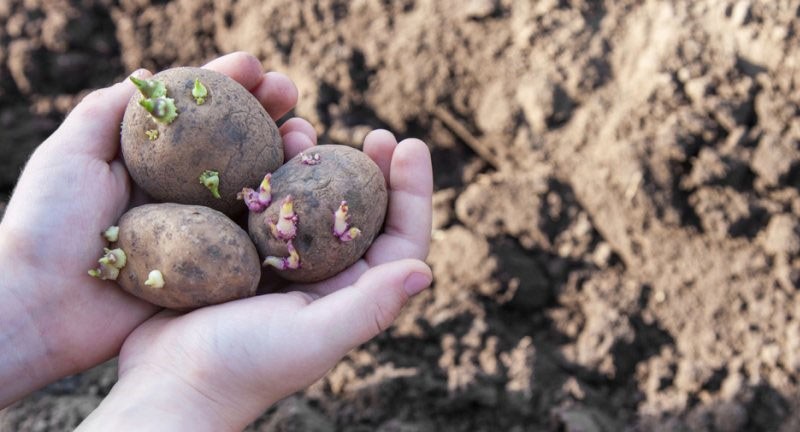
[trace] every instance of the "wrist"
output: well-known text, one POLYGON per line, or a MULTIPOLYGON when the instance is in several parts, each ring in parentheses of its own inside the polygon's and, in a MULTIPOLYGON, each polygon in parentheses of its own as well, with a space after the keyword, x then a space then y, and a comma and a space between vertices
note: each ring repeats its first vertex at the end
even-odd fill
POLYGON ((31 279, 25 276, 28 268, 12 259, 14 247, 0 224, 0 298, 0 384, 0 408, 3 408, 53 380, 51 365, 48 361, 48 348, 41 333, 37 327, 35 318, 24 301, 24 293, 30 292, 31 279))
POLYGON ((241 431, 253 420, 235 406, 208 393, 201 390, 183 378, 156 370, 144 368, 129 371, 122 375, 109 394, 98 407, 79 427, 78 431, 104 431, 108 430, 123 431, 158 430, 171 431, 183 430, 200 432, 207 431, 241 431))

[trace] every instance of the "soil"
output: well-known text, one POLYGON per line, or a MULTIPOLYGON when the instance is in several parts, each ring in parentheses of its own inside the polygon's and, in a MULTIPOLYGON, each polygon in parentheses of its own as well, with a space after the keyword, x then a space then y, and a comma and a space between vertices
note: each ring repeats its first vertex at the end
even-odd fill
MULTIPOLYGON (((435 166, 435 226, 429 261, 436 275, 433 289, 415 298, 394 326, 377 339, 353 351, 320 382, 273 407, 249 428, 254 431, 463 431, 792 430, 800 429, 800 147, 800 0, 757 1, 423 0, 293 1, 15 0, 0 2, 0 193, 8 195, 27 156, 54 128, 88 89, 104 86, 141 66, 156 70, 179 65, 197 65, 222 53, 245 49, 259 57, 266 68, 283 71, 295 79, 302 93, 295 113, 312 121, 324 141, 358 145, 369 129, 385 126, 401 137, 416 136, 429 142, 435 166)), ((114 362, 49 386, 0 413, 0 430, 71 431, 114 385, 114 362)))

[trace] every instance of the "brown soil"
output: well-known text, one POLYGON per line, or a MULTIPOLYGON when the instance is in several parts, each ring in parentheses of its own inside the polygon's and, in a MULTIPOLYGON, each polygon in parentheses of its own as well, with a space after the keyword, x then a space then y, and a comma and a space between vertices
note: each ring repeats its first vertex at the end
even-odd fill
MULTIPOLYGON (((0 189, 8 195, 26 155, 53 129, 86 89, 105 85, 142 65, 151 69, 198 64, 221 53, 244 49, 258 56, 267 68, 284 71, 298 82, 302 99, 295 113, 311 120, 325 141, 357 145, 370 128, 387 127, 402 137, 418 136, 430 143, 435 165, 435 228, 429 261, 435 272, 435 288, 416 298, 389 332, 353 352, 314 387, 277 405, 251 427, 263 431, 612 430, 797 430, 800 426, 800 257, 800 0, 641 1, 539 0, 259 1, 13 0, 0 3, 0 189)), ((69 430, 91 411, 114 382, 113 363, 54 384, 0 414, 1 430, 69 430)))

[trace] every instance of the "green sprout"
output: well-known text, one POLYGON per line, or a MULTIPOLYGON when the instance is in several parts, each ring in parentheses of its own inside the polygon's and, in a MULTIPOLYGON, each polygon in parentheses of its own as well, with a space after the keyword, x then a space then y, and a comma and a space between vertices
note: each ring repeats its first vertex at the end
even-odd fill
MULTIPOLYGON (((95 278, 101 279, 103 280, 107 280, 110 278, 106 277, 103 277, 103 275, 99 269, 90 269, 88 272, 89 275, 95 278)), ((118 276, 118 271, 117 271, 112 280, 116 280, 118 276)))
POLYGON ((110 265, 119 269, 122 269, 126 265, 127 259, 126 255, 123 250, 118 248, 111 250, 107 248, 104 248, 104 256, 99 259, 98 262, 105 265, 110 265))
POLYGON ((97 269, 89 269, 88 274, 93 277, 103 280, 116 280, 119 274, 119 271, 127 264, 127 257, 123 250, 118 248, 113 250, 106 248, 104 250, 104 254, 98 261, 99 265, 97 269))
POLYGON ((148 111, 155 120, 167 124, 171 123, 178 115, 176 107, 173 99, 167 97, 167 89, 163 82, 156 80, 144 80, 133 77, 129 77, 144 97, 138 103, 148 111))
POLYGON ((262 266, 271 266, 279 270, 288 270, 299 269, 301 266, 301 260, 299 254, 293 246, 292 240, 288 240, 286 244, 289 255, 286 257, 269 256, 263 261, 262 266))
POLYGON ((131 76, 130 79, 139 90, 145 98, 155 98, 162 97, 166 96, 167 91, 165 86, 162 81, 154 80, 147 80, 139 79, 135 77, 131 76))
POLYGON ((119 228, 118 226, 111 226, 105 230, 102 235, 107 241, 111 242, 115 242, 118 240, 119 228))
POLYGON ((199 81, 199 78, 196 78, 194 82, 194 86, 192 91, 192 95, 195 99, 198 105, 202 105, 205 101, 208 94, 206 87, 199 81))
POLYGON ((165 283, 163 275, 160 271, 156 269, 149 272, 148 277, 144 284, 145 285, 150 287, 159 289, 164 287, 165 283))
POLYGON ((220 179, 219 178, 219 174, 217 171, 207 170, 201 174, 199 178, 200 182, 211 191, 213 196, 218 199, 221 198, 218 188, 220 179))
POLYGON ((150 141, 152 141, 156 140, 159 136, 159 132, 157 129, 153 129, 151 130, 144 131, 150 141))
POLYGON ((174 103, 174 99, 165 97, 160 97, 152 99, 140 99, 139 104, 147 110, 155 120, 167 124, 171 123, 178 115, 176 107, 174 103))

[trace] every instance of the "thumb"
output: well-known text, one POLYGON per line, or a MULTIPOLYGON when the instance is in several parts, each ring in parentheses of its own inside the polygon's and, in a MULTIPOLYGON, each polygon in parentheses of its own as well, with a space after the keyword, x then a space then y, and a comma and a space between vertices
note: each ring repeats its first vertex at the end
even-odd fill
MULTIPOLYGON (((95 90, 84 97, 81 101, 70 113, 59 128, 48 141, 52 143, 52 149, 61 153, 79 153, 88 154, 99 159, 109 161, 113 159, 118 152, 119 144, 120 126, 124 112, 129 100, 134 93, 136 89, 132 82, 127 77, 123 81, 106 88, 95 90)), ((131 75, 140 78, 149 77, 151 73, 141 68, 131 75)))
POLYGON ((335 362, 353 348, 373 338, 388 328, 397 317, 409 299, 429 286, 432 280, 431 270, 424 262, 413 259, 406 259, 391 262, 377 266, 367 271, 352 285, 313 302, 303 310, 311 334, 311 338, 327 348, 322 355, 336 355, 328 360, 335 362))

